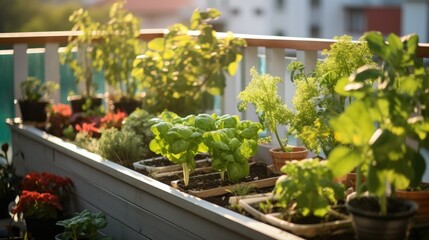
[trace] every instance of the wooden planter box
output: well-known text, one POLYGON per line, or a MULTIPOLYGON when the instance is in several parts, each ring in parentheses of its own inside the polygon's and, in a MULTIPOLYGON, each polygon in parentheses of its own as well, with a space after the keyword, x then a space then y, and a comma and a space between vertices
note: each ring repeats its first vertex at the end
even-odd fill
POLYGON ((94 154, 30 126, 14 124, 10 121, 7 122, 11 131, 13 152, 23 152, 24 158, 15 157, 18 173, 23 174, 29 171, 45 171, 64 176, 70 177, 75 185, 76 194, 74 198, 75 211, 79 211, 85 208, 94 211, 102 211, 108 216, 108 227, 103 230, 104 234, 120 239, 182 239, 186 240, 197 239, 285 239, 292 240, 301 238, 279 229, 187 194, 137 172, 102 158, 98 155, 94 154))

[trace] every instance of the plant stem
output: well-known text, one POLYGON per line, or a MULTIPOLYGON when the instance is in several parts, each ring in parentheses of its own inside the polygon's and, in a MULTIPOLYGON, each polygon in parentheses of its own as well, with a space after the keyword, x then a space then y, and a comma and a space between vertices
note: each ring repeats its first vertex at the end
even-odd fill
POLYGON ((224 170, 220 171, 221 182, 222 181, 223 182, 225 178, 225 170, 224 170))
POLYGON ((276 128, 275 127, 275 131, 274 132, 277 140, 283 152, 287 152, 287 151, 278 134, 278 132, 276 128))
POLYGON ((188 186, 189 182, 190 169, 189 168, 187 164, 188 163, 183 163, 182 165, 183 173, 183 177, 185 186, 188 186))

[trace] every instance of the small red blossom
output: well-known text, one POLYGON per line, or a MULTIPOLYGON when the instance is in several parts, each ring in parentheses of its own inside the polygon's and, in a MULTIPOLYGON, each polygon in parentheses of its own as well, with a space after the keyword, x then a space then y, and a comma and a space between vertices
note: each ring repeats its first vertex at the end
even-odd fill
POLYGON ((59 213, 59 212, 63 211, 63 207, 61 203, 60 199, 57 195, 49 193, 40 193, 35 191, 31 191, 23 190, 19 198, 18 204, 16 206, 12 211, 14 214, 18 213, 22 213, 25 218, 42 218, 40 219, 57 218, 59 213))
POLYGON ((100 129, 96 127, 95 128, 95 123, 85 123, 85 122, 81 124, 83 125, 78 124, 77 123, 75 127, 78 132, 83 132, 91 136, 94 134, 98 134, 100 133, 100 129))
POLYGON ((127 113, 126 112, 118 111, 116 113, 112 112, 107 113, 101 120, 101 124, 102 124, 104 128, 109 128, 113 127, 120 128, 124 119, 127 117, 127 113))
POLYGON ((56 104, 51 106, 51 113, 54 115, 62 115, 60 116, 68 118, 72 115, 72 111, 70 105, 64 104, 56 104))

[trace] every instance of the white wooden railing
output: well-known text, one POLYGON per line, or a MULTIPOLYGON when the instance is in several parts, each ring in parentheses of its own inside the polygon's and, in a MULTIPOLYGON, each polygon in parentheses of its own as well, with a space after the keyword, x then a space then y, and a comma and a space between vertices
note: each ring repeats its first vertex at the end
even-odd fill
MULTIPOLYGON (((327 49, 335 41, 327 39, 283 37, 253 35, 235 34, 235 36, 243 38, 247 41, 247 46, 244 50, 244 56, 236 75, 228 79, 222 103, 221 110, 222 115, 226 113, 240 115, 243 119, 258 120, 253 111, 249 110, 243 113, 239 113, 237 109, 237 94, 247 85, 250 80, 249 69, 254 66, 259 66, 261 58, 265 59, 266 73, 284 78, 284 83, 279 86, 279 90, 286 103, 291 107, 291 101, 295 91, 294 85, 290 80, 290 74, 287 70, 287 66, 289 62, 295 59, 299 60, 304 63, 307 72, 312 70, 320 57, 320 53, 323 49, 327 49)), ((0 33, 0 46, 5 44, 13 46, 13 51, 0 51, 0 53, 6 53, 13 54, 14 76, 14 95, 16 99, 20 95, 19 88, 20 82, 24 80, 28 75, 28 53, 35 50, 27 47, 30 45, 44 45, 41 51, 45 53, 44 58, 45 70, 45 78, 60 83, 60 70, 59 55, 60 47, 66 44, 69 36, 77 36, 79 32, 62 31, 60 32, 35 32, 13 33, 0 33)), ((161 37, 165 31, 164 29, 145 29, 141 30, 140 39, 147 41, 157 37, 161 37)), ((420 42, 418 52, 420 57, 429 57, 429 44, 420 42)), ((60 97, 59 94, 52 96, 55 102, 59 102, 60 97)), ((15 109, 16 116, 19 116, 19 110, 15 109)), ((224 33, 219 33, 220 36, 224 33)))

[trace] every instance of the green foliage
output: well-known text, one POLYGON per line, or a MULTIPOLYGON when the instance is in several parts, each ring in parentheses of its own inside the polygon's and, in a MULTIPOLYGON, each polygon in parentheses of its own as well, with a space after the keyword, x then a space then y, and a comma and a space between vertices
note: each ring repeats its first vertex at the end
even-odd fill
POLYGON ((97 52, 97 56, 94 60, 99 70, 104 69, 104 73, 106 82, 116 89, 120 91, 120 95, 129 99, 135 97, 137 89, 137 81, 130 75, 133 68, 133 62, 142 48, 140 40, 138 39, 140 32, 140 19, 136 18, 133 14, 124 9, 125 0, 119 0, 112 4, 109 14, 109 21, 105 24, 101 25, 102 29, 100 38, 104 39, 98 44, 97 52))
POLYGON ((84 91, 83 95, 87 97, 94 97, 96 86, 93 77, 93 68, 97 67, 98 63, 94 61, 98 56, 97 46, 96 42, 100 39, 101 31, 101 24, 92 19, 87 10, 79 9, 70 16, 69 21, 73 23, 72 31, 82 31, 78 36, 70 36, 68 44, 65 49, 65 50, 60 59, 62 64, 67 63, 74 74, 76 78, 76 85, 80 82, 84 82, 84 91), (73 53, 75 49, 77 49, 77 54, 73 53))
POLYGON ((1 148, 2 152, 0 154, 0 198, 6 199, 10 196, 15 197, 19 190, 18 187, 19 187, 20 177, 16 173, 15 165, 12 160, 8 156, 9 145, 6 143, 2 143, 1 148))
POLYGON ((268 74, 259 74, 254 67, 250 71, 252 79, 246 89, 239 93, 238 97, 241 101, 238 107, 240 111, 246 110, 248 104, 252 104, 256 108, 256 112, 265 128, 275 133, 275 135, 283 151, 286 152, 287 150, 284 143, 281 140, 278 133, 278 129, 279 125, 286 125, 290 123, 293 116, 292 112, 282 100, 278 93, 277 84, 283 81, 281 78, 272 76, 268 74))
POLYGON ((333 174, 327 166, 325 161, 320 161, 317 159, 308 159, 300 161, 295 161, 287 162, 281 169, 281 171, 286 174, 280 177, 275 186, 274 192, 278 198, 278 206, 286 207, 289 204, 295 202, 296 204, 296 211, 303 216, 312 215, 322 217, 327 214, 332 204, 336 204, 338 199, 344 199, 344 188, 342 184, 333 181, 333 174))
POLYGON ((417 34, 400 38, 393 34, 389 35, 386 42, 381 33, 371 32, 364 36, 372 52, 380 58, 380 65, 368 65, 360 68, 348 78, 342 78, 335 89, 344 96, 349 96, 355 99, 343 114, 331 121, 337 140, 345 145, 334 149, 329 158, 329 165, 337 177, 352 169, 357 168, 357 190, 359 196, 365 188, 372 194, 378 197, 382 213, 386 214, 386 183, 390 183, 393 188, 404 189, 411 185, 420 184, 425 167, 424 159, 418 150, 428 138, 429 126, 428 110, 429 100, 427 96, 429 89, 429 76, 420 59, 415 56, 418 42, 417 34), (406 142, 413 140, 419 144, 416 149, 411 148, 406 142), (366 176, 366 184, 361 184, 361 175, 366 176))
POLYGON ((114 239, 111 237, 101 236, 98 231, 106 227, 108 223, 105 214, 101 212, 94 214, 86 209, 82 211, 77 213, 73 217, 57 222, 57 225, 64 227, 64 232, 62 236, 64 240, 77 240, 83 238, 90 240, 101 240, 114 239))
POLYGON ((153 152, 150 151, 149 146, 150 141, 155 137, 150 129, 154 122, 149 121, 155 117, 155 116, 142 109, 137 109, 125 119, 125 122, 122 127, 122 131, 125 132, 133 133, 135 137, 139 139, 139 144, 143 154, 142 159, 146 159, 154 155, 153 152))
POLYGON ((27 77, 27 79, 22 82, 20 86, 21 90, 22 100, 34 102, 41 101, 47 99, 49 95, 50 94, 55 90, 59 89, 59 84, 54 82, 48 81, 42 83, 41 80, 36 77, 27 77))
POLYGON ((97 152, 98 146, 98 139, 91 137, 88 133, 84 132, 79 132, 75 134, 74 131, 73 127, 69 128, 67 128, 64 132, 65 136, 69 139, 74 139, 74 143, 79 147, 83 148, 91 152, 97 152), (71 137, 75 136, 74 137, 74 138, 71 137))
POLYGON ((154 39, 148 43, 145 53, 135 61, 132 75, 138 79, 147 93, 144 106, 151 113, 157 113, 167 110, 172 111, 182 116, 204 112, 209 107, 206 103, 212 96, 221 95, 226 84, 225 72, 233 76, 242 57, 240 48, 246 45, 244 39, 235 38, 231 32, 222 37, 217 37, 216 32, 210 22, 220 16, 220 12, 215 9, 208 9, 206 12, 195 10, 191 18, 190 27, 180 24, 175 24, 170 27, 168 32, 161 38, 154 39))
POLYGON ((249 172, 248 159, 257 153, 257 148, 258 133, 262 128, 260 124, 247 121, 239 121, 237 116, 226 115, 218 117, 216 115, 200 114, 198 116, 192 115, 183 118, 177 117, 170 121, 164 121, 160 119, 155 119, 156 123, 150 128, 156 137, 150 143, 150 148, 153 152, 163 155, 176 164, 181 164, 183 168, 185 185, 189 184, 189 172, 195 168, 195 162, 194 158, 197 153, 204 153, 209 152, 212 156, 212 166, 215 170, 220 171, 222 180, 224 179, 224 173, 227 172, 229 181, 236 181, 248 175, 249 172))
POLYGON ((106 159, 116 162, 124 166, 131 166, 133 162, 141 159, 144 154, 144 149, 141 148, 141 144, 138 137, 136 137, 134 133, 127 131, 122 131, 115 128, 111 128, 103 130, 100 138, 98 141, 98 149, 96 152, 106 159))
POLYGON ((205 132, 203 136, 203 142, 208 148, 213 159, 211 164, 214 169, 221 172, 221 177, 223 181, 224 173, 225 171, 228 176, 228 180, 232 182, 237 181, 245 177, 249 174, 249 158, 255 155, 258 149, 258 133, 262 128, 261 124, 245 120, 240 122, 236 121, 235 125, 226 124, 232 119, 238 119, 238 117, 234 117, 227 115, 217 118, 215 125, 218 126, 216 130, 205 132))
POLYGON ((373 64, 371 53, 366 42, 353 42, 350 36, 344 35, 342 36, 333 38, 338 41, 331 45, 330 49, 326 49, 321 53, 327 57, 317 64, 314 72, 307 75, 304 72, 304 65, 300 62, 292 62, 288 67, 292 74, 291 78, 296 85, 296 93, 293 99, 293 104, 296 111, 292 122, 290 131, 298 138, 302 140, 304 145, 310 150, 318 154, 323 151, 327 157, 331 150, 340 144, 335 140, 333 131, 329 124, 329 120, 339 115, 344 111, 346 98, 339 95, 335 92, 335 86, 339 79, 348 76, 361 66, 368 64, 373 64))

